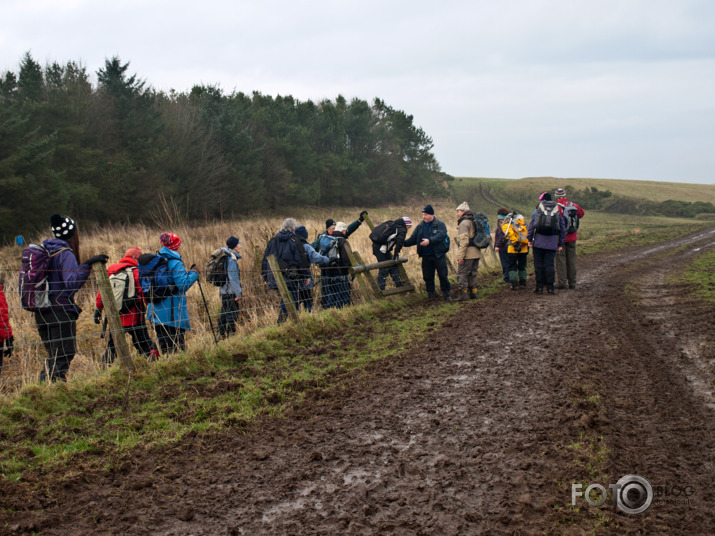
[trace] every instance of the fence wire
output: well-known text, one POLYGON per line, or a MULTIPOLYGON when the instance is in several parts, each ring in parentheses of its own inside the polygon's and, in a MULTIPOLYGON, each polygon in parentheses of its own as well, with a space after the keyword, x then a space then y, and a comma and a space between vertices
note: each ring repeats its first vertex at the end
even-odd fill
MULTIPOLYGON (((58 322, 63 319, 52 311, 45 312, 40 316, 22 308, 19 290, 19 271, 6 271, 6 277, 2 287, 7 301, 9 322, 13 330, 14 344, 12 355, 4 358, 0 372, 0 393, 10 393, 27 384, 37 382, 48 358, 48 350, 40 335, 44 322, 58 322)), ((58 346, 74 342, 76 353, 71 362, 69 377, 78 373, 93 374, 112 363, 112 338, 116 333, 102 320, 96 325, 94 312, 99 289, 96 278, 92 275, 74 297, 74 302, 80 311, 75 332, 56 334, 53 339, 58 346)), ((310 269, 311 278, 295 278, 286 270, 286 278, 289 282, 289 288, 298 290, 294 296, 297 309, 302 312, 344 307, 365 301, 366 297, 362 288, 352 276, 343 274, 347 268, 322 268, 312 265, 310 269)), ((280 310, 281 298, 277 290, 269 290, 260 271, 240 269, 242 296, 238 302, 236 321, 237 333, 245 333, 283 320, 280 310)), ((185 294, 190 330, 185 332, 186 348, 196 344, 213 343, 214 333, 217 338, 221 318, 222 302, 219 288, 208 283, 201 274, 199 279, 185 294)), ((156 351, 160 327, 146 317, 147 304, 143 304, 139 323, 145 327, 151 349, 156 351)), ((140 355, 142 345, 146 346, 145 336, 130 333, 130 347, 133 355, 140 355)), ((149 358, 157 358, 156 354, 152 352, 149 358)), ((388 286, 393 285, 388 276, 388 286)))

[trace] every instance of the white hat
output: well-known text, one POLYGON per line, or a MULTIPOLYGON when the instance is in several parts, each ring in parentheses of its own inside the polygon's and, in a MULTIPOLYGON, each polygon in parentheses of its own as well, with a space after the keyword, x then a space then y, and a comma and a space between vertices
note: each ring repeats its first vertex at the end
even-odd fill
POLYGON ((347 230, 347 224, 339 221, 340 222, 337 222, 335 227, 335 231, 342 232, 347 230))
POLYGON ((470 208, 467 202, 465 201, 456 208, 456 210, 461 211, 469 211, 470 209, 470 208))

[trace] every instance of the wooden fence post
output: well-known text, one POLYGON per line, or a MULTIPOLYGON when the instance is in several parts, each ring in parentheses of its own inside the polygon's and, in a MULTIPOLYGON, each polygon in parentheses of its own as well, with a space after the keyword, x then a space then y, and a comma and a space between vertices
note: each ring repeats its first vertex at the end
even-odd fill
POLYGON ((114 298, 114 294, 109 281, 107 269, 105 264, 100 262, 92 263, 92 269, 98 284, 99 290, 102 300, 104 310, 108 323, 110 329, 109 334, 113 342, 119 360, 123 367, 129 371, 133 371, 135 367, 129 346, 126 339, 126 336, 114 298))
POLYGON ((274 255, 269 255, 267 260, 271 269, 279 291, 290 317, 302 328, 296 307, 290 292, 284 279, 283 274, 274 255))
MULTIPOLYGON (((373 302, 374 292, 370 292, 370 288, 366 282, 365 279, 366 274, 355 274, 361 287, 365 298, 369 302, 373 302)), ((351 263, 353 267, 363 263, 359 256, 359 253, 353 251, 349 243, 346 241, 344 244, 345 250, 351 263)))

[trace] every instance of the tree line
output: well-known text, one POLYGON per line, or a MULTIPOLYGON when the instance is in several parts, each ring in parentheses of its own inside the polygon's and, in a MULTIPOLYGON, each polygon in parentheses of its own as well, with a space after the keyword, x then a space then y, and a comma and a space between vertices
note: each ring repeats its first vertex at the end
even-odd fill
POLYGON ((0 241, 5 243, 15 235, 46 228, 49 213, 65 213, 82 222, 135 222, 149 219, 163 200, 171 200, 187 220, 234 217, 246 212, 295 205, 374 205, 402 201, 415 194, 443 195, 445 177, 432 153, 432 139, 413 123, 413 117, 377 98, 371 103, 356 98, 348 102, 343 96, 318 102, 300 101, 292 97, 234 92, 227 94, 216 86, 196 85, 187 93, 157 91, 128 71, 130 65, 113 56, 97 72, 97 86, 93 86, 85 66, 72 61, 41 66, 28 52, 21 59, 18 72, 6 71, 0 78, 0 241))

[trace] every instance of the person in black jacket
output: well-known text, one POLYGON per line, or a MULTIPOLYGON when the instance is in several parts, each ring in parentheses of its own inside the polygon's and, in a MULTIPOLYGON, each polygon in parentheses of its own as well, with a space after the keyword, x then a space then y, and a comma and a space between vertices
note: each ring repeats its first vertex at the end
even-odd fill
MULTIPOLYGON (((283 223, 280 232, 270 240, 265 251, 262 266, 262 274, 269 290, 278 288, 267 258, 274 254, 284 278, 294 305, 298 309, 300 300, 299 291, 302 284, 306 284, 309 274, 309 260, 299 239, 295 234, 296 220, 292 218, 286 218, 283 223)), ((288 315, 287 308, 283 300, 281 300, 278 320, 279 324, 285 321, 288 315)))
POLYGON ((422 211, 423 222, 417 225, 411 236, 404 243, 405 247, 417 246, 417 253, 422 259, 422 272, 429 300, 435 298, 435 284, 434 277, 436 271, 439 278, 441 290, 445 301, 452 301, 450 293, 451 285, 448 279, 448 271, 446 255, 449 249, 449 243, 446 224, 435 217, 433 207, 428 204, 422 211))
MULTIPOLYGON (((378 262, 400 258, 398 257, 403 247, 406 237, 408 229, 412 226, 412 220, 408 217, 404 217, 391 221, 384 222, 375 227, 377 231, 381 226, 385 226, 384 232, 375 240, 372 233, 371 235, 373 253, 378 262)), ((381 290, 385 290, 387 277, 389 274, 394 282, 396 287, 401 287, 404 283, 400 280, 399 271, 396 266, 388 268, 380 268, 378 273, 377 280, 378 285, 381 290)))

